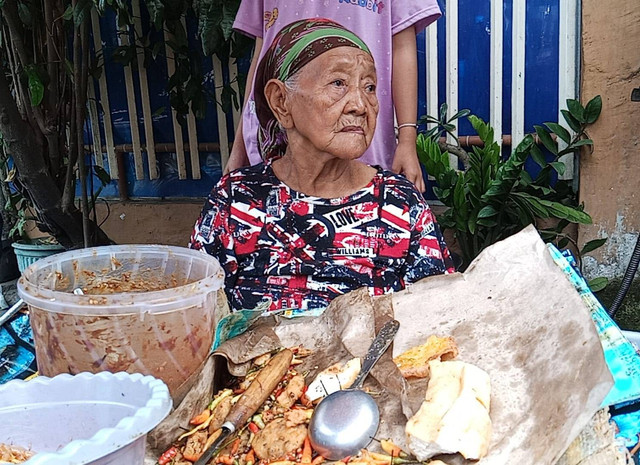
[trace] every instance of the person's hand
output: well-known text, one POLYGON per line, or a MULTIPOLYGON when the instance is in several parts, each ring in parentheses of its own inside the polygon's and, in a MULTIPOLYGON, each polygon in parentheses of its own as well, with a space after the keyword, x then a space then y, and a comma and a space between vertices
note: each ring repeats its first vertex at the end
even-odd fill
POLYGON ((228 161, 223 171, 223 175, 227 175, 234 170, 242 167, 249 166, 249 161, 244 144, 243 140, 236 138, 232 147, 228 161))
POLYGON ((415 140, 410 139, 398 142, 392 166, 392 171, 396 173, 404 175, 408 180, 415 184, 415 185, 422 194, 426 189, 420 164, 417 155, 415 140))

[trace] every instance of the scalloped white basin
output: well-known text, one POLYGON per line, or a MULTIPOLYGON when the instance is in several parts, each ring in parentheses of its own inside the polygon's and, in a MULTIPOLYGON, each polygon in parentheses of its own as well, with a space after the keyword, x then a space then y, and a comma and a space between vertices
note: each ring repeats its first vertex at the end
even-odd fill
POLYGON ((31 449, 38 453, 24 464, 31 465, 80 465, 84 464, 101 465, 113 464, 140 465, 144 460, 146 434, 165 418, 171 409, 172 403, 167 386, 161 381, 149 375, 103 372, 98 374, 82 373, 74 376, 66 374, 59 375, 52 378, 40 377, 30 381, 12 381, 0 387, 0 443, 11 444, 31 449))

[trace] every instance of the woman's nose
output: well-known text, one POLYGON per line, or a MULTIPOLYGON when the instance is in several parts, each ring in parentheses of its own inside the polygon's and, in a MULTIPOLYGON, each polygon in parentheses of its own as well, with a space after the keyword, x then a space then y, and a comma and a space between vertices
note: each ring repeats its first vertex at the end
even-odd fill
POLYGON ((366 98, 364 94, 364 90, 358 86, 355 86, 350 89, 349 98, 347 104, 346 112, 353 114, 360 115, 364 114, 366 111, 366 98))

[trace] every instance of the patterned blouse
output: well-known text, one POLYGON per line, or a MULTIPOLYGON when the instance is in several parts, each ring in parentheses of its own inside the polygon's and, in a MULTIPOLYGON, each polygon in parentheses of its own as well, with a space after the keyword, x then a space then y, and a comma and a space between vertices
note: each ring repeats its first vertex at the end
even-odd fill
POLYGON ((346 197, 327 199, 310 196, 292 190, 275 176, 270 162, 268 162, 235 171, 221 179, 209 196, 192 233, 190 248, 204 250, 218 259, 226 272, 225 286, 231 307, 235 309, 253 309, 265 299, 271 299, 270 310, 286 309, 309 310, 325 308, 333 298, 361 287, 367 287, 373 296, 403 289, 407 283, 412 283, 431 275, 453 272, 453 264, 434 216, 422 196, 411 183, 403 177, 378 168, 375 176, 367 186, 346 197))

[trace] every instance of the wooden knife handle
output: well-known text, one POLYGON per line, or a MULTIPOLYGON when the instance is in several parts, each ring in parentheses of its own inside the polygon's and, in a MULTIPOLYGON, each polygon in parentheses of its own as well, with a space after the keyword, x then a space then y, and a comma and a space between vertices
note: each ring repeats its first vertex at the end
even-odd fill
POLYGON ((293 358, 293 354, 290 349, 285 349, 280 352, 271 358, 265 367, 260 372, 234 406, 226 418, 226 422, 233 424, 236 429, 241 427, 257 410, 267 399, 287 372, 293 358))

